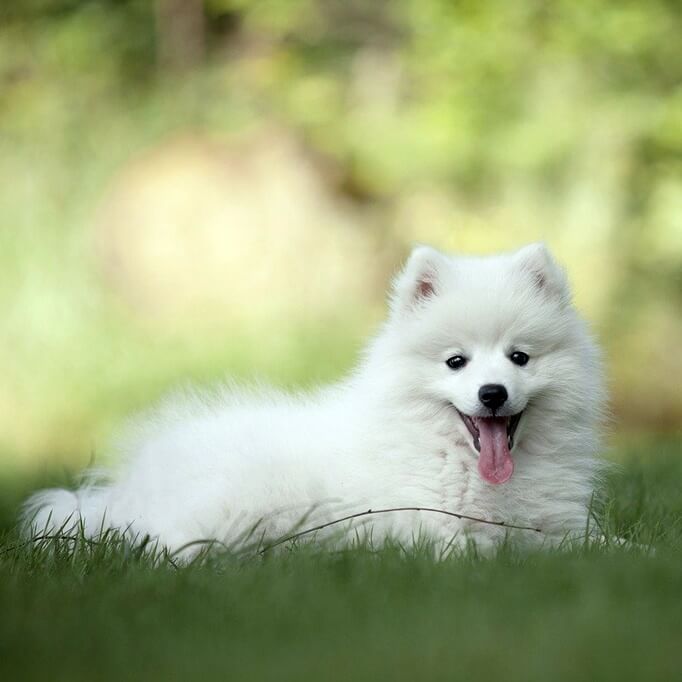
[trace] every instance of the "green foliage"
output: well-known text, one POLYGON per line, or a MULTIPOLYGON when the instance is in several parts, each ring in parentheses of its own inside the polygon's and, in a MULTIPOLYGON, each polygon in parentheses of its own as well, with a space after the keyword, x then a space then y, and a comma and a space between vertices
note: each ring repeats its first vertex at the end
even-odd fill
MULTIPOLYGON (((239 71, 239 60, 221 60, 225 47, 239 50, 239 40, 259 40, 267 44, 259 55, 263 67, 250 84, 259 102, 315 133, 316 128, 344 160, 352 157, 361 176, 387 191, 400 190, 401 182, 425 176, 459 182, 469 179, 492 180, 507 170, 546 174, 566 165, 577 138, 596 123, 591 115, 603 110, 629 129, 637 163, 632 189, 637 189, 665 165, 668 171, 678 168, 682 121, 679 111, 682 53, 679 43, 680 16, 675 3, 665 1, 612 3, 605 0, 515 3, 493 0, 472 3, 437 0, 368 3, 306 0, 261 2, 213 0, 205 6, 207 30, 212 39, 208 60, 228 74, 239 71), (378 54, 377 85, 394 68, 405 72, 404 86, 395 94, 394 116, 385 111, 362 111, 347 117, 354 60, 364 50, 378 54), (542 115, 558 93, 552 88, 569 88, 576 99, 563 120, 542 115), (363 143, 367 125, 375 135, 372 146, 363 143), (325 97, 336 97, 335 106, 326 107, 325 97), (416 168, 410 149, 418 150, 416 168)), ((157 40, 152 3, 129 0, 122 2, 64 0, 24 2, 5 7, 4 44, 16 37, 32 48, 7 57, 4 69, 11 77, 34 79, 51 72, 62 80, 72 77, 93 87, 109 84, 113 72, 129 83, 144 73, 148 78, 156 74, 154 51, 157 40)))

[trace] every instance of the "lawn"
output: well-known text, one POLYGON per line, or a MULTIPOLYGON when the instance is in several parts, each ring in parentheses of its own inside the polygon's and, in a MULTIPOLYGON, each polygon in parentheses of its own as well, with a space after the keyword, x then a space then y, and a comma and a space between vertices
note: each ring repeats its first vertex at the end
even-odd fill
POLYGON ((620 466, 612 472, 599 522, 632 543, 627 546, 582 546, 566 551, 521 555, 509 548, 490 560, 469 554, 437 563, 423 552, 401 553, 397 548, 375 553, 366 548, 327 554, 300 547, 276 555, 237 557, 218 556, 182 568, 109 545, 46 553, 19 546, 10 525, 20 496, 37 482, 6 481, 0 511, 3 530, 0 544, 0 680, 257 680, 520 680, 680 680, 682 656, 682 441, 671 439, 630 444, 614 452, 620 466))

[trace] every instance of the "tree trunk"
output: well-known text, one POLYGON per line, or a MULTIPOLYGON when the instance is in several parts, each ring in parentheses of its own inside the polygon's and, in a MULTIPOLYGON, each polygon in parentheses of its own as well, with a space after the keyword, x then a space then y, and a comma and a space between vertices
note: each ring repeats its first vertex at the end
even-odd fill
POLYGON ((205 53, 205 21, 203 0, 156 0, 157 60, 162 70, 175 71, 191 69, 201 64, 205 53))

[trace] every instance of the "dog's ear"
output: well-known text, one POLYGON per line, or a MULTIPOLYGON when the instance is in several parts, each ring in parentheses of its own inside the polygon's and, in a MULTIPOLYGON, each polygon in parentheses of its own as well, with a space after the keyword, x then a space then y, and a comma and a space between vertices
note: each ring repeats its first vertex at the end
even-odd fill
POLYGON ((395 279, 391 299, 391 307, 394 312, 405 311, 419 307, 438 294, 442 290, 445 273, 450 266, 448 257, 435 249, 427 246, 420 245, 415 247, 401 272, 395 279))
POLYGON ((567 278, 563 270, 554 259, 544 243, 539 242, 528 245, 516 252, 515 258, 520 267, 529 274, 534 285, 538 290, 549 296, 557 299, 566 304, 570 303, 571 295, 567 278))

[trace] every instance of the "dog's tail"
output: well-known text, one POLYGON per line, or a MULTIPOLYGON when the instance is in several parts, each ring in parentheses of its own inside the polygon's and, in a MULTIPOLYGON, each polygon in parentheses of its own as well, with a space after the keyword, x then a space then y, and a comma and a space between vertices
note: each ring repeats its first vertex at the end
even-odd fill
POLYGON ((20 519, 20 526, 24 535, 28 537, 47 536, 58 534, 72 535, 82 531, 86 536, 91 537, 102 531, 105 522, 108 486, 94 485, 84 485, 84 486, 74 491, 58 488, 42 490, 30 496, 23 506, 20 519))

